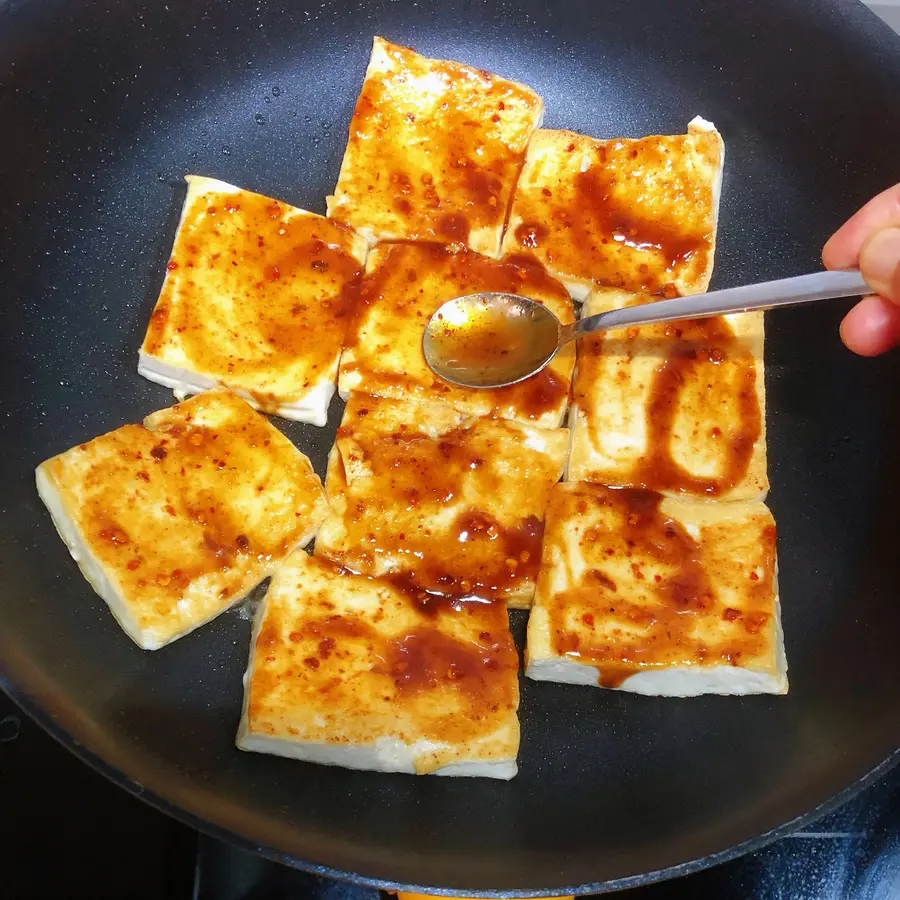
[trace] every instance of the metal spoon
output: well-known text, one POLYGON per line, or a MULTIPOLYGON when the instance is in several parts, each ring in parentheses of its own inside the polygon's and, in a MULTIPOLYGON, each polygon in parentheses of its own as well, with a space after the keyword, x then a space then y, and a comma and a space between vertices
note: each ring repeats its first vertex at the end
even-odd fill
POLYGON ((795 305, 826 299, 860 295, 871 291, 858 271, 824 271, 770 282, 652 302, 601 313, 564 326, 550 310, 539 302, 517 294, 498 292, 482 292, 455 298, 445 303, 434 313, 425 329, 423 344, 425 359, 434 372, 449 382, 468 387, 494 388, 519 382, 543 369, 566 343, 590 332, 681 319, 707 317, 730 313, 795 305))

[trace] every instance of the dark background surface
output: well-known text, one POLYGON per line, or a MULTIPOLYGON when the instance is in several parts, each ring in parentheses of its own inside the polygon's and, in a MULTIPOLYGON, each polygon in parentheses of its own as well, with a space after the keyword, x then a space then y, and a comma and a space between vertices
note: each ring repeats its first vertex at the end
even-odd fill
MULTIPOLYGON (((381 900, 378 890, 329 880, 286 868, 196 832, 154 810, 88 768, 49 737, 0 692, 0 783, 4 820, 16 827, 7 829, 0 853, 0 895, 6 900, 260 900, 381 900)), ((616 894, 626 900, 896 900, 900 895, 900 768, 895 770, 836 812, 756 853, 689 876, 616 894)))
MULTIPOLYGON (((359 774, 237 752, 233 748, 250 624, 233 612, 156 654, 136 651, 69 560, 33 490, 32 467, 49 455, 170 403, 172 395, 135 374, 136 350, 162 276, 186 171, 215 176, 320 211, 337 174, 348 120, 374 33, 528 81, 546 97, 547 123, 605 136, 681 131, 698 111, 717 123, 728 146, 715 287, 816 269, 822 241, 856 206, 900 175, 900 40, 851 0, 763 0, 735 2, 480 0, 318 2, 9 0, 0 5, 0 287, 4 320, 0 353, 0 657, 6 681, 86 754, 102 756, 132 789, 242 836, 243 841, 365 877, 467 889, 542 890, 628 877, 717 853, 791 820, 856 782, 900 746, 900 612, 896 517, 900 496, 896 355, 875 362, 856 359, 840 347, 836 326, 845 303, 785 312, 768 319, 767 373, 773 509, 777 520, 791 691, 787 697, 707 698, 679 702, 530 682, 523 687, 521 773, 511 784, 359 774)), ((322 467, 333 431, 278 423, 322 467)))

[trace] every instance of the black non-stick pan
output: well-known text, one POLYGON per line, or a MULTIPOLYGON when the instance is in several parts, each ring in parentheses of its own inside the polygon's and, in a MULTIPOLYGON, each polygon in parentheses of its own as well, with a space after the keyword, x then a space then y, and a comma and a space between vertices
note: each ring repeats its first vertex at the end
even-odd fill
MULTIPOLYGON (((714 288, 815 270, 824 238, 869 196, 900 178, 900 40, 859 3, 809 0, 604 0, 333 0, 5 0, 0 3, 0 508, 0 650, 5 687, 61 741, 126 787, 193 825, 295 865, 371 883, 441 887, 467 893, 596 891, 683 873, 751 849, 846 797, 895 761, 900 743, 900 383, 897 355, 863 361, 842 348, 836 329, 846 301, 769 315, 766 353, 771 502, 779 527, 780 578, 791 685, 788 697, 657 699, 571 686, 523 682, 520 775, 510 783, 355 773, 240 752, 233 747, 251 624, 235 611, 155 654, 136 649, 84 581, 55 533, 33 487, 32 468, 45 457, 171 403, 171 394, 136 375, 137 347, 159 287, 187 172, 214 176, 320 212, 333 185, 373 34, 526 81, 544 95, 548 124, 606 137, 679 132, 696 113, 714 121, 726 138, 726 170, 714 288)), ((341 411, 335 403, 328 429, 277 423, 322 468, 341 411)))

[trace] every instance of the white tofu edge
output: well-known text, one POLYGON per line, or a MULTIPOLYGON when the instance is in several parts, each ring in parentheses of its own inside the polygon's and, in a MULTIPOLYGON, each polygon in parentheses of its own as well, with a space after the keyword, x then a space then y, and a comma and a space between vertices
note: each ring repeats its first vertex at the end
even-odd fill
MULTIPOLYGON (((367 225, 358 225, 350 226, 345 222, 340 223, 351 227, 356 234, 363 238, 366 243, 367 251, 372 249, 381 240, 394 240, 401 239, 401 236, 394 236, 381 238, 377 237, 372 227, 367 225)), ((335 194, 330 194, 326 196, 326 217, 338 222, 342 220, 336 219, 332 214, 339 201, 339 197, 335 194)))
MULTIPOLYGON (((269 592, 259 605, 253 624, 248 665, 243 677, 244 694, 241 717, 236 738, 236 746, 241 750, 270 754, 319 764, 338 766, 351 769, 406 774, 416 774, 414 762, 417 756, 439 749, 440 745, 425 740, 411 745, 389 736, 384 736, 367 745, 348 746, 316 741, 295 740, 250 732, 248 716, 252 673, 255 658, 257 638, 264 619, 269 592)), ((517 761, 513 758, 502 760, 475 760, 448 764, 428 774, 447 776, 480 777, 508 780, 517 775, 517 761)))
POLYGON ((140 627, 122 600, 116 587, 107 575, 101 564, 84 542, 77 528, 66 511, 54 481, 41 465, 36 468, 36 483, 38 494, 48 510, 57 531, 83 575, 97 594, 106 602, 112 614, 129 637, 143 649, 152 650, 158 649, 166 643, 158 640, 140 627))
MULTIPOLYGON (((392 737, 380 737, 373 744, 353 746, 285 739, 271 736, 248 734, 243 717, 235 745, 241 750, 271 754, 302 761, 351 769, 404 774, 416 774, 414 760, 420 754, 437 748, 426 740, 410 746, 392 737)), ((453 777, 484 777, 505 780, 513 778, 517 772, 516 760, 470 761, 448 764, 428 774, 453 777)))
MULTIPOLYGON (((676 697, 691 697, 709 694, 732 695, 771 694, 782 695, 788 693, 787 665, 781 616, 780 598, 778 590, 776 563, 774 613, 775 617, 776 639, 775 655, 776 675, 758 670, 736 666, 678 666, 639 672, 625 679, 621 685, 613 689, 649 696, 676 697)), ((598 670, 589 663, 584 663, 572 658, 554 656, 527 660, 525 675, 533 680, 598 686, 598 670)))
MULTIPOLYGON (((725 161, 725 145, 720 133, 720 139, 722 143, 722 154, 720 164, 713 187, 713 244, 712 248, 714 261, 718 232, 719 213, 725 161)), ((708 120, 697 114, 688 124, 688 132, 718 132, 713 122, 708 120)), ((712 271, 712 265, 710 271, 710 278, 712 271)))
MULTIPOLYGON (((166 363, 153 356, 139 352, 138 374, 151 381, 172 389, 179 401, 192 394, 198 394, 210 389, 221 387, 223 383, 212 377, 166 363)), ((291 420, 303 422, 322 427, 326 425, 328 407, 335 391, 334 381, 321 381, 315 385, 299 400, 277 404, 272 414, 291 420)), ((225 383, 226 386, 256 409, 262 409, 250 393, 235 385, 225 383)))
MULTIPOLYGON (((576 401, 573 399, 568 406, 564 423, 568 430, 569 436, 567 453, 562 478, 562 482, 569 482, 573 480, 570 475, 571 463, 575 447, 576 437, 576 428, 579 415, 579 407, 576 401)), ((574 387, 575 381, 577 377, 577 370, 578 364, 576 359, 575 367, 572 376, 572 386, 574 387)))
MULTIPOLYGON (((672 697, 691 697, 709 694, 729 695, 782 694, 787 692, 786 676, 773 676, 767 673, 730 666, 697 667, 677 666, 666 669, 640 672, 627 678, 616 690, 649 696, 672 697)), ((526 669, 526 676, 534 680, 573 684, 587 684, 597 686, 597 672, 592 666, 582 664, 574 660, 554 658, 532 661, 526 669)))
POLYGON ((699 131, 716 131, 716 127, 711 121, 707 120, 700 115, 696 115, 688 124, 689 130, 692 126, 699 131))
POLYGON ((594 286, 593 282, 589 280, 579 280, 561 275, 554 275, 555 278, 564 286, 569 293, 572 299, 577 303, 584 303, 589 296, 594 286))
MULTIPOLYGON (((205 619, 192 623, 181 631, 164 638, 158 637, 154 629, 142 628, 134 618, 121 597, 118 587, 110 577, 102 563, 84 542, 78 529, 65 509, 53 478, 48 475, 42 464, 37 467, 35 475, 38 494, 50 513, 54 526, 83 575, 94 590, 107 604, 114 617, 125 632, 140 648, 147 650, 157 650, 204 625, 244 599, 269 573, 263 573, 258 580, 241 593, 236 594, 228 605, 214 612, 205 619)), ((299 541, 297 547, 305 547, 313 538, 317 529, 313 529, 299 541)))

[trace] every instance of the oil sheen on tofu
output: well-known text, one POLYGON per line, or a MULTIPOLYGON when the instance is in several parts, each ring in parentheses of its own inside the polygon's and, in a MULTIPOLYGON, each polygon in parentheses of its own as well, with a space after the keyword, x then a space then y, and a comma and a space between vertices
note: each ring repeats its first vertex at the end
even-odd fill
POLYGON ((348 308, 352 305, 366 255, 366 241, 345 226, 271 198, 206 178, 187 176, 188 190, 161 293, 150 320, 139 358, 139 373, 182 394, 194 393, 223 383, 257 407, 276 415, 324 426, 327 408, 334 391, 348 308))
MULTIPOLYGON (((763 314, 758 312, 642 326, 591 334, 579 341, 577 373, 574 381, 569 421, 573 435, 567 479, 658 491, 671 495, 724 500, 763 499, 767 491, 763 341, 763 314)), ((582 314, 587 315, 654 299, 613 290, 598 290, 591 294, 582 314)))
POLYGON ((509 204, 531 135, 541 121, 543 105, 539 96, 526 86, 457 62, 430 59, 376 36, 362 89, 350 124, 348 141, 334 195, 328 198, 328 215, 359 230, 372 242, 403 239, 461 243, 480 253, 498 257, 509 204))
POLYGON ((595 284, 671 296, 705 291, 712 272, 719 197, 724 155, 723 139, 711 124, 699 118, 689 123, 688 134, 599 140, 569 131, 538 130, 532 139, 515 195, 503 246, 503 253, 530 252, 581 301, 595 284))
POLYGON ((37 486, 60 534, 88 581, 106 602, 125 631, 144 649, 157 649, 210 620, 236 602, 273 571, 292 549, 310 542, 328 509, 323 489, 307 458, 261 415, 232 393, 217 389, 148 416, 143 425, 127 425, 47 460, 37 470, 37 486))
POLYGON ((559 427, 566 411, 575 356, 574 345, 567 345, 544 370, 517 384, 488 390, 459 387, 441 379, 428 366, 421 346, 427 322, 444 302, 458 296, 483 291, 522 293, 546 305, 563 324, 574 321, 574 306, 564 287, 531 259, 515 257, 498 261, 460 248, 428 243, 402 243, 380 246, 370 252, 356 310, 349 324, 347 342, 340 364, 339 389, 345 399, 353 390, 397 399, 440 400, 469 414, 506 418, 550 428, 559 427))
POLYGON ((518 744, 518 660, 503 604, 432 597, 424 603, 389 581, 356 575, 330 562, 298 550, 275 575, 255 623, 249 665, 245 679, 245 704, 237 740, 239 748, 352 768, 406 773, 477 776, 507 779, 515 775, 518 744))
POLYGON ((448 595, 503 600, 516 607, 530 606, 540 559, 545 504, 551 486, 558 481, 564 467, 568 441, 566 429, 541 429, 514 422, 470 417, 442 404, 415 404, 354 394, 350 399, 329 460, 326 489, 333 512, 322 525, 314 551, 366 575, 387 575, 422 597, 448 595))
POLYGON ((787 680, 776 583, 775 524, 763 503, 709 503, 668 499, 657 493, 582 484, 564 484, 554 487, 548 507, 543 560, 528 630, 526 674, 534 679, 589 684, 646 694, 689 696, 706 693, 738 694, 787 692, 787 680))

